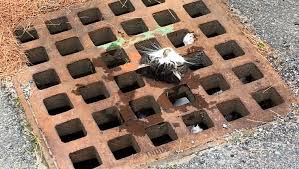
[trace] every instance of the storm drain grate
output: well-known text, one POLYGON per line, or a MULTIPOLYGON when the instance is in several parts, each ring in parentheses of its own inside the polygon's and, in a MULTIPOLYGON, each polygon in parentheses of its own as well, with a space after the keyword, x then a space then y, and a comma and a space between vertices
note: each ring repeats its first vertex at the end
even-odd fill
MULTIPOLYGON (((180 151, 203 145, 237 129, 256 126, 272 119, 275 115, 287 112, 287 103, 292 100, 292 96, 279 77, 249 41, 243 36, 237 25, 230 20, 223 9, 213 0, 177 0, 174 4, 172 0, 108 0, 104 1, 93 1, 68 11, 60 11, 48 14, 45 21, 38 19, 28 28, 17 27, 15 34, 29 60, 28 69, 18 78, 18 82, 25 83, 32 80, 31 95, 27 102, 22 96, 22 101, 33 126, 39 129, 44 142, 47 147, 46 154, 51 154, 49 162, 60 168, 132 168, 142 166, 180 151), (201 65, 192 66, 180 84, 169 84, 155 81, 140 75, 137 71, 141 57, 146 51, 155 50, 160 46, 173 48, 183 56, 191 58, 201 54, 201 65), (195 44, 184 46, 183 37, 189 32, 197 34, 195 44), (30 110, 27 103, 30 103, 30 110)), ((20 85, 16 83, 19 94, 23 96, 20 85)))

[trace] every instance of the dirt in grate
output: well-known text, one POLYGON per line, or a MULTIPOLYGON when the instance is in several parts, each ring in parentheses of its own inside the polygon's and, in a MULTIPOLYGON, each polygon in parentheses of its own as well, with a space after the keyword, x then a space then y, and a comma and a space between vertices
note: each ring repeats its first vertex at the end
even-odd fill
POLYGON ((26 20, 27 24, 26 24, 29 29, 30 22, 37 17, 41 16, 46 13, 61 9, 62 8, 67 8, 75 4, 80 4, 85 2, 89 0, 85 0, 33 0, 35 1, 27 0, 20 0, 16 1, 8 0, 1 0, 0 3, 0 79, 13 75, 20 70, 29 62, 26 57, 24 53, 20 51, 18 43, 14 36, 14 30, 18 27, 21 22, 26 20))
POLYGON ((21 47, 32 61, 28 69, 18 75, 19 81, 15 84, 31 124, 40 130, 35 134, 39 134, 46 146, 45 154, 52 154, 49 163, 53 163, 59 168, 91 168, 99 166, 103 168, 130 168, 144 166, 182 151, 188 150, 216 140, 229 132, 242 128, 253 127, 260 124, 259 120, 270 121, 277 114, 283 115, 287 110, 292 97, 286 87, 264 58, 257 51, 241 32, 237 24, 232 22, 215 0, 190 0, 178 1, 175 5, 169 0, 156 5, 146 4, 140 0, 108 0, 104 4, 96 0, 69 11, 62 10, 49 14, 32 24, 26 32, 15 30, 16 38, 22 43, 21 47), (171 46, 184 56, 194 58, 194 49, 203 49, 204 56, 201 66, 192 68, 180 84, 167 84, 139 76, 136 71, 144 47, 151 48, 158 44, 163 47, 171 46), (197 38, 193 45, 186 46, 182 45, 181 39, 186 32, 194 32, 197 38), (27 83, 33 81, 30 95, 25 102, 19 83, 27 83), (138 30, 131 27, 137 16, 141 16, 137 23, 142 23, 138 30), (36 55, 42 56, 36 60, 36 55), (195 133, 193 128, 199 128, 195 133))

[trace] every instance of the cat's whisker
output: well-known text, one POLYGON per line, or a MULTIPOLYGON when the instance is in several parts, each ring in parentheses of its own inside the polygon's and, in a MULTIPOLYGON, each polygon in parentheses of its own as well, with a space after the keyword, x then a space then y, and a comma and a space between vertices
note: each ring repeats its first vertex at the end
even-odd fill
POLYGON ((154 43, 150 41, 152 48, 153 46, 156 50, 160 50, 161 48, 159 45, 154 43), (157 46, 156 47, 156 45, 157 45, 157 46))

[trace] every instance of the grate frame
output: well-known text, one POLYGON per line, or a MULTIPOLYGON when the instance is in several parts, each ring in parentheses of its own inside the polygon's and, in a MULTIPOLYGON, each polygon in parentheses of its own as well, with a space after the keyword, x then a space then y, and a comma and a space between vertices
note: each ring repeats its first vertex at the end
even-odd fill
MULTIPOLYGON (((276 113, 282 115, 287 112, 288 106, 294 99, 291 93, 279 76, 265 59, 242 33, 240 25, 232 20, 217 0, 202 0, 199 7, 204 9, 203 14, 191 14, 184 8, 199 0, 178 0, 176 4, 169 0, 162 3, 147 7, 142 0, 130 0, 130 10, 114 14, 109 5, 120 1, 114 0, 107 0, 103 1, 95 0, 73 8, 68 11, 61 10, 46 15, 47 21, 65 16, 72 29, 55 34, 50 34, 45 22, 39 19, 32 23, 32 27, 30 31, 34 30, 34 38, 27 38, 30 33, 25 33, 23 37, 16 37, 21 40, 20 47, 24 52, 42 46, 47 52, 48 60, 30 67, 15 78, 15 85, 28 118, 43 144, 43 151, 46 156, 51 168, 71 168, 79 162, 87 159, 76 154, 89 154, 91 159, 97 159, 99 168, 135 168, 151 164, 153 162, 170 156, 179 150, 188 150, 195 146, 202 147, 207 143, 222 138, 223 135, 239 129, 257 126, 273 119, 276 113), (172 42, 167 38, 167 34, 183 29, 193 32, 197 35, 197 41, 192 45, 184 46, 175 49, 184 56, 201 47, 209 61, 208 65, 198 69, 191 70, 183 80, 180 85, 186 85, 194 96, 194 101, 181 106, 174 106, 167 96, 167 91, 179 85, 162 83, 143 77, 144 86, 129 92, 123 93, 113 78, 136 70, 141 56, 134 44, 154 37, 162 47, 173 46, 172 42), (20 84, 26 84, 31 81, 33 74, 54 69, 59 79, 58 84, 39 90, 35 83, 31 83, 31 97, 25 97, 20 84), (109 141, 129 134, 134 140, 134 145, 138 146, 136 153, 122 159, 116 160, 108 145, 109 141), (79 118, 85 136, 66 143, 62 142, 54 126, 79 118), (120 126, 101 131, 92 114, 115 106, 119 110, 119 115, 122 119, 120 126), (146 96, 152 96, 159 107, 160 111, 144 118, 138 118, 130 106, 130 102, 146 96), (86 104, 80 93, 80 88, 99 81, 105 85, 110 97, 92 103, 86 104), (238 119, 228 122, 219 110, 216 105, 235 99, 239 100, 249 113, 238 119), (170 142, 159 146, 154 146, 146 130, 161 123, 168 123, 167 127, 177 137, 170 142), (197 134, 192 134, 183 119, 184 115, 203 110, 206 117, 212 125, 207 129, 197 134), (220 74, 230 87, 220 94, 212 95, 207 94, 201 83, 205 78, 220 74), (262 74, 261 78, 244 85, 232 69, 249 63, 254 64, 262 74), (69 73, 67 65, 83 60, 89 58, 93 66, 91 74, 75 79, 69 73), (141 34, 128 36, 120 24, 137 16, 142 19, 149 31, 141 34), (119 65, 109 69, 101 59, 101 54, 113 50, 117 50, 118 46, 125 52, 127 58, 119 65), (66 98, 62 102, 70 107, 65 111, 50 115, 43 100, 62 93, 66 98), (226 59, 217 51, 217 46, 231 41, 236 42, 243 52, 236 52, 238 56, 226 59), (200 30, 199 26, 212 21, 217 21, 226 32, 213 37, 207 37, 205 33, 200 30), (160 27, 153 15, 167 9, 173 10, 178 19, 174 19, 172 24, 160 27), (78 13, 98 7, 101 16, 85 26, 78 17, 78 13), (109 43, 101 42, 94 44, 89 33, 104 28, 109 28, 109 43), (274 101, 276 106, 265 109, 261 107, 256 93, 266 94, 265 98, 271 97, 271 93, 275 93, 275 97, 280 97, 279 101, 274 101), (67 49, 63 49, 64 44, 57 48, 57 43, 70 38, 77 48, 72 50, 67 42, 67 49), (229 128, 223 128, 223 124, 228 124, 229 128)), ((228 52, 224 50, 223 55, 234 52, 234 46, 228 52)), ((223 49, 219 46, 218 51, 223 49)), ((55 103, 60 101, 51 100, 55 103)), ((20 35, 17 31, 15 34, 20 35)))

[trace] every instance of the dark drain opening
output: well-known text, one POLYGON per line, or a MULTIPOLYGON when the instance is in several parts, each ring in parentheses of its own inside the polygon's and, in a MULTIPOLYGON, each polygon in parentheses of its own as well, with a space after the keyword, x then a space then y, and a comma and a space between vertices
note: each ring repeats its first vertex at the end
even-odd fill
POLYGON ((34 74, 33 77, 33 79, 38 89, 41 90, 57 85, 61 83, 59 78, 55 70, 53 69, 48 69, 48 70, 34 74))
POLYGON ((260 105, 260 107, 264 110, 274 107, 283 103, 284 101, 275 88, 271 87, 264 89, 256 92, 252 94, 252 96, 256 102, 260 105))
POLYGON ((133 71, 134 72, 130 72, 114 77, 114 78, 118 86, 123 93, 129 92, 145 86, 145 84, 141 76, 142 75, 140 75, 133 71))
POLYGON ((260 71, 255 64, 251 63, 248 63, 241 66, 233 68, 233 71, 240 80, 244 84, 250 83, 259 79, 263 78, 263 74, 260 71))
POLYGON ((174 46, 174 47, 178 48, 184 46, 184 44, 183 40, 187 33, 188 33, 190 32, 186 29, 181 29, 183 30, 180 30, 167 34, 168 39, 169 39, 174 46))
POLYGON ((93 113, 93 115, 92 115, 98 126, 102 131, 105 130, 116 127, 121 126, 119 125, 123 124, 123 119, 117 107, 111 107, 106 109, 105 109, 101 111, 93 113))
POLYGON ((92 169, 97 167, 101 165, 102 163, 101 159, 94 147, 88 147, 83 149, 82 149, 78 151, 71 153, 69 156, 72 162, 75 169, 92 169))
POLYGON ((229 89, 230 87, 224 78, 221 74, 216 74, 209 76, 200 80, 200 83, 201 85, 207 93, 207 94, 212 95, 220 94, 220 93, 224 92, 224 91, 229 89))
POLYGON ((159 26, 165 26, 179 22, 180 20, 176 14, 172 9, 168 9, 168 10, 161 11, 153 14, 154 19, 155 19, 159 26))
POLYGON ((49 60, 48 55, 45 48, 43 47, 39 47, 35 48, 25 51, 26 56, 27 56, 29 63, 26 64, 29 66, 31 66, 46 62, 49 60))
POLYGON ((85 86, 81 87, 78 89, 80 94, 86 103, 88 104, 96 102, 110 97, 110 95, 104 84, 101 82, 94 82, 96 83, 92 83, 85 86))
POLYGON ((137 117, 137 118, 142 119, 140 118, 145 118, 147 117, 161 112, 160 107, 153 96, 145 96, 129 102, 129 104, 131 108, 137 117))
POLYGON ((104 44, 112 42, 116 40, 117 40, 116 36, 115 36, 110 28, 107 27, 105 28, 98 29, 94 31, 88 33, 90 38, 95 46, 99 46, 104 44))
POLYGON ((206 112, 202 110, 203 111, 196 111, 186 115, 182 116, 183 121, 185 124, 189 129, 191 132, 192 127, 194 127, 199 126, 201 130, 206 130, 213 127, 214 125, 212 121, 206 112))
POLYGON ((222 57, 225 60, 227 60, 235 58, 241 56, 245 54, 241 47, 237 44, 238 43, 232 40, 230 41, 228 41, 224 43, 216 45, 215 47, 218 52, 222 57))
POLYGON ((123 49, 116 49, 114 50, 108 51, 102 54, 101 55, 101 59, 107 67, 107 68, 111 69, 127 63, 130 62, 130 61, 126 53, 123 49))
POLYGON ((61 55, 64 56, 75 53, 82 51, 84 49, 78 37, 73 37, 59 41, 55 43, 56 47, 61 55))
POLYGON ((62 16, 64 17, 61 17, 54 19, 46 21, 45 22, 46 25, 50 33, 50 34, 54 35, 52 34, 57 34, 72 29, 72 28, 67 18, 68 17, 62 16))
POLYGON ((139 42, 134 44, 135 47, 141 56, 143 56, 147 55, 147 53, 154 51, 156 51, 160 49, 161 47, 160 43, 155 39, 157 38, 152 38, 147 40, 141 41, 139 42))
POLYGON ((209 22, 199 25, 199 27, 204 34, 209 38, 217 36, 223 34, 227 33, 226 32, 222 25, 217 21, 216 20, 214 21, 209 22))
POLYGON ((146 133, 152 142, 154 146, 159 146, 165 144, 166 144, 173 141, 178 139, 178 138, 175 132, 171 126, 168 122, 163 122, 146 128, 146 133))
POLYGON ((213 64, 212 63, 211 61, 206 54, 202 51, 199 51, 195 52, 188 54, 184 56, 188 61, 192 63, 197 63, 195 64, 191 64, 189 65, 189 69, 194 71, 202 68, 207 67, 213 64))
POLYGON ((113 13, 117 16, 121 15, 135 11, 135 9, 131 2, 129 1, 131 0, 119 0, 119 1, 112 3, 109 4, 109 6, 113 13))
POLYGON ((86 132, 80 120, 78 119, 75 119, 68 121, 58 125, 55 127, 58 134, 62 142, 66 143, 71 141, 76 140, 85 136, 86 136, 86 132))
POLYGON ((87 25, 90 24, 103 20, 102 15, 98 8, 91 8, 80 12, 77 14, 79 18, 83 25, 87 25))
POLYGON ((195 98, 190 89, 187 85, 182 85, 166 90, 166 94, 168 98, 173 105, 174 106, 181 106, 195 101, 195 98))
POLYGON ((135 19, 134 19, 127 21, 121 23, 121 25, 124 30, 128 35, 133 36, 131 35, 136 35, 141 33, 146 32, 148 31, 148 27, 147 27, 144 22, 141 18, 137 18, 135 19))
POLYGON ((90 59, 84 59, 77 61, 67 65, 67 68, 71 76, 75 79, 90 75, 95 73, 95 69, 90 59))
POLYGON ((14 32, 14 34, 18 40, 22 43, 24 43, 38 39, 39 37, 37 32, 36 29, 31 26, 32 27, 26 28, 18 27, 14 32))
POLYGON ((146 7, 149 7, 160 4, 165 2, 165 0, 142 0, 146 7))
POLYGON ((183 6, 187 13, 193 18, 199 17, 210 13, 210 11, 206 6, 201 0, 187 4, 183 6))
POLYGON ((47 98, 43 100, 43 102, 47 110, 49 115, 56 115, 70 110, 74 107, 73 106, 67 95, 65 93, 61 93, 47 98))
POLYGON ((224 117, 228 122, 236 120, 248 115, 249 113, 245 106, 244 105, 240 100, 241 99, 236 99, 228 101, 218 104, 217 103, 217 107, 224 117))
POLYGON ((118 137, 109 141, 108 140, 108 145, 116 160, 117 160, 128 157, 141 151, 135 139, 132 135, 128 134, 129 135, 123 135, 125 136, 118 137))

